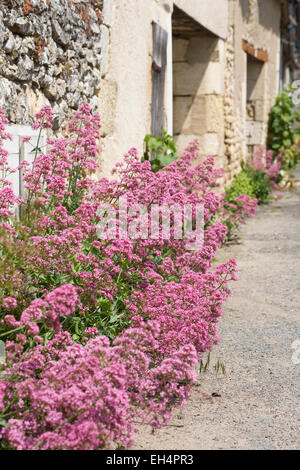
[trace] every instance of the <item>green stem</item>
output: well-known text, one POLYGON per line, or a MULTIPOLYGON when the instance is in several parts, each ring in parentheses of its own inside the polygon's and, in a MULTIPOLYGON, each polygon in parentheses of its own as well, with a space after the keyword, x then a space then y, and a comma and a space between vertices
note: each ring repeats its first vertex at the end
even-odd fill
POLYGON ((118 284, 119 280, 123 270, 123 268, 121 268, 118 274, 117 281, 116 279, 116 284, 118 284))
POLYGON ((0 337, 2 337, 10 334, 20 330, 24 328, 26 326, 24 325, 21 326, 16 328, 12 330, 10 330, 1 334, 0 333, 0 337))

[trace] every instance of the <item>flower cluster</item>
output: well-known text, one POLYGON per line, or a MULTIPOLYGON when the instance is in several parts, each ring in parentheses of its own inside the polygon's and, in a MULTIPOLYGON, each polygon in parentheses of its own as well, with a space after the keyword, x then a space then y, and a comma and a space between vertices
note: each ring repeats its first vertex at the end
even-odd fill
MULTIPOLYGON (((166 423, 174 406, 181 405, 186 399, 195 376, 194 367, 200 355, 209 350, 218 342, 217 324, 222 312, 222 306, 230 294, 228 282, 236 279, 236 264, 234 259, 216 267, 213 261, 227 234, 224 197, 213 192, 222 171, 214 169, 214 160, 211 156, 199 164, 198 143, 193 141, 178 159, 154 174, 148 161, 141 162, 135 149, 130 149, 114 170, 115 179, 91 179, 91 174, 97 167, 100 116, 92 116, 88 105, 82 105, 69 123, 67 136, 58 139, 48 138, 48 153, 40 154, 37 147, 33 165, 26 165, 24 181, 27 192, 26 202, 15 198, 8 184, 3 183, 4 192, 0 194, 0 209, 9 210, 13 204, 19 206, 19 219, 12 212, 0 214, 5 220, 0 229, 1 251, 0 274, 0 339, 6 340, 6 361, 0 381, 0 410, 2 447, 22 449, 92 449, 127 448, 131 445, 137 422, 148 422, 155 428, 166 423), (191 207, 192 227, 196 220, 195 206, 203 207, 203 243, 192 250, 188 248, 194 232, 184 238, 175 238, 175 214, 170 215, 170 235, 158 230, 157 237, 148 238, 143 235, 152 223, 138 212, 141 205, 166 207, 175 205, 179 211, 185 207, 191 207), (125 233, 117 226, 118 237, 110 237, 111 227, 106 227, 106 237, 98 238, 98 226, 106 217, 100 208, 113 207, 118 216, 125 215, 119 199, 125 197, 128 205, 127 222, 130 229, 125 233)), ((239 219, 254 215, 256 205, 251 198, 241 194, 234 203, 239 219)), ((53 120, 50 108, 45 107, 37 115, 36 129, 50 128, 53 120)), ((8 137, 5 131, 5 119, 1 111, 0 142, 8 137)))
POLYGON ((220 206, 217 214, 215 218, 216 220, 220 220, 227 228, 225 241, 228 242, 236 236, 236 233, 242 224, 244 224, 247 218, 253 218, 256 213, 258 201, 257 199, 247 195, 243 194, 238 195, 233 201, 228 199, 224 193, 222 198, 220 206))
POLYGON ((278 189, 278 184, 279 175, 282 164, 282 154, 280 153, 275 156, 272 150, 266 151, 266 145, 262 145, 253 152, 249 161, 249 165, 251 169, 256 170, 260 172, 265 173, 266 177, 270 180, 273 189, 278 189))
POLYGON ((73 342, 69 332, 59 333, 45 345, 37 346, 24 355, 22 360, 6 370, 6 374, 10 374, 14 381, 2 380, 0 384, 0 413, 4 408, 12 414, 24 408, 25 403, 30 404, 22 414, 22 419, 14 418, 9 419, 8 426, 1 429, 0 437, 18 450, 35 449, 87 449, 126 448, 130 446, 137 422, 148 423, 158 428, 169 419, 173 404, 182 404, 186 400, 190 386, 194 379, 193 367, 197 360, 197 354, 192 345, 185 345, 155 365, 158 349, 159 325, 155 322, 149 322, 126 330, 117 338, 111 347, 107 336, 98 336, 87 341, 85 346, 73 342))

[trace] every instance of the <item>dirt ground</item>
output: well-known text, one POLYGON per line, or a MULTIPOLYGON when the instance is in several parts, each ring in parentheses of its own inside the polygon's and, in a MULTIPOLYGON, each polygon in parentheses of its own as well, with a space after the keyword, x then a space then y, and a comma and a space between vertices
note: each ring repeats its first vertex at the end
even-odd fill
MULTIPOLYGON (((300 184, 298 183, 295 191, 284 194, 283 198, 259 208, 257 215, 244 226, 242 231, 241 244, 225 248, 220 251, 217 262, 222 262, 231 257, 237 258, 239 273, 239 282, 232 284, 232 297, 226 305, 219 326, 220 343, 212 353, 209 370, 201 374, 193 388, 190 399, 184 408, 175 412, 169 425, 152 435, 148 428, 143 428, 138 436, 135 449, 166 450, 235 449, 300 449, 300 365, 292 361, 293 342, 300 339, 300 184), (218 359, 225 364, 227 376, 213 369, 218 359)), ((300 168, 296 172, 298 182, 300 179, 300 168)))

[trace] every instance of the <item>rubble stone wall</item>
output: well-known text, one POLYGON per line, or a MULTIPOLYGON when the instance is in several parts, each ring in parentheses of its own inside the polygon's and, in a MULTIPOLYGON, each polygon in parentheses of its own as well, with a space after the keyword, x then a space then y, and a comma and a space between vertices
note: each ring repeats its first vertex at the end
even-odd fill
POLYGON ((244 155, 243 148, 243 121, 239 113, 239 109, 235 106, 234 65, 234 25, 229 26, 227 39, 225 45, 225 63, 224 86, 224 168, 225 169, 224 180, 225 184, 230 182, 234 176, 240 171, 240 165, 244 155))
POLYGON ((4 109, 10 122, 14 124, 30 124, 36 111, 44 104, 51 104, 55 117, 55 126, 57 130, 82 102, 88 102, 95 111, 98 107, 98 102, 103 54, 104 40, 107 35, 107 29, 102 19, 103 0, 0 0, 0 104, 4 109))

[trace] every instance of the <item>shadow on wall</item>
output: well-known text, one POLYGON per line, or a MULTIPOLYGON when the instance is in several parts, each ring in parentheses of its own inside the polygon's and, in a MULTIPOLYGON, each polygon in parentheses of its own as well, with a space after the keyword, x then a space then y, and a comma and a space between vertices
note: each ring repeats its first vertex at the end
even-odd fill
POLYGON ((239 0, 240 7, 243 19, 248 24, 253 13, 257 12, 257 22, 261 25, 263 25, 266 29, 271 30, 278 32, 279 24, 278 20, 280 17, 277 10, 280 9, 280 2, 277 0, 239 0))
POLYGON ((240 0, 240 6, 242 14, 243 19, 248 23, 250 18, 250 0, 240 0))
POLYGON ((267 29, 272 31, 278 34, 280 31, 280 15, 281 3, 277 0, 258 0, 258 20, 260 25, 262 25, 267 29))
POLYGON ((198 123, 188 122, 192 121, 190 113, 192 113, 197 122, 202 114, 204 118, 204 110, 194 108, 199 106, 203 108, 207 86, 205 82, 208 74, 209 63, 217 45, 217 39, 204 38, 178 39, 174 39, 173 43, 174 59, 173 67, 174 99, 174 134, 178 135, 183 131, 187 131, 192 126, 195 128, 192 134, 196 132, 196 135, 200 135, 203 130, 198 128, 198 123))
POLYGON ((257 147, 264 143, 265 137, 265 124, 267 119, 267 115, 265 95, 265 82, 264 78, 265 66, 263 62, 257 60, 249 55, 247 55, 247 93, 246 116, 246 140, 249 154, 253 152, 257 147))
POLYGON ((223 101, 220 68, 220 56, 219 39, 203 27, 183 13, 175 9, 173 16, 173 74, 174 94, 173 98, 174 120, 173 124, 175 140, 181 152, 192 139, 198 138, 200 142, 200 154, 202 158, 208 155, 219 155, 223 129, 223 101))

